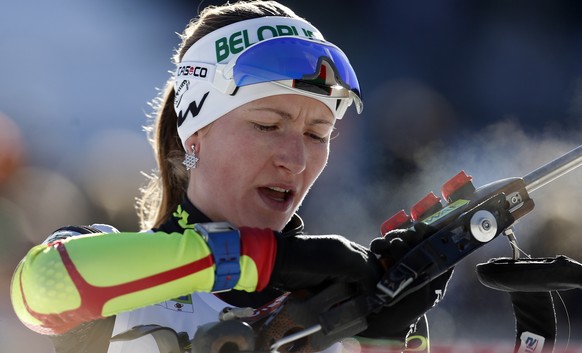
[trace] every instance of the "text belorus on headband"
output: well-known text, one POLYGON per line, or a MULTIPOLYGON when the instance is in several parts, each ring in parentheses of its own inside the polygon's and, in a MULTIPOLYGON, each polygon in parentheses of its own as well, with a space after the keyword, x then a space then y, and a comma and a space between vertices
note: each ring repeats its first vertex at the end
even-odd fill
MULTIPOLYGON (((269 38, 281 36, 300 36, 298 29, 295 25, 275 24, 277 25, 266 25, 258 27, 255 32, 251 32, 249 36, 249 30, 245 29, 233 32, 229 35, 220 38, 215 41, 216 57, 217 64, 230 56, 230 54, 238 54, 246 48, 258 42, 269 38)), ((300 27, 302 36, 309 38, 317 38, 316 33, 311 29, 300 27)))

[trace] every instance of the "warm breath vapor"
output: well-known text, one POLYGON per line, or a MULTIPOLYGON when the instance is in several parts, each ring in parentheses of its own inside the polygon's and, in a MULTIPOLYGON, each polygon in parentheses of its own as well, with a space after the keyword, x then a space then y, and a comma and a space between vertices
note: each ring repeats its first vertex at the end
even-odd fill
MULTIPOLYGON (((578 132, 563 132, 549 131, 538 134, 528 134, 515 121, 503 121, 487 127, 477 134, 462 138, 445 148, 426 150, 418 155, 417 163, 421 168, 414 183, 417 187, 424 186, 426 191, 433 190, 440 197, 440 185, 461 170, 472 176, 474 185, 479 187, 497 180, 512 177, 521 177, 578 146, 582 140, 582 134, 578 132)), ((580 214, 582 207, 582 168, 578 168, 535 191, 530 195, 536 204, 535 209, 516 224, 519 239, 526 251, 538 256, 547 256, 562 253, 576 257, 582 247, 582 239, 578 231, 582 226, 580 214)))

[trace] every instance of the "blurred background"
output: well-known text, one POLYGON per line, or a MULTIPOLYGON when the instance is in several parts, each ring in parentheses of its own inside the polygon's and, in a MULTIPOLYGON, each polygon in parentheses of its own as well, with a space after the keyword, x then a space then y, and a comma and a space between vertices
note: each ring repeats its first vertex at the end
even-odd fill
MULTIPOLYGON (((365 109, 360 117, 353 110, 339 123, 329 164, 300 210, 310 233, 339 233, 365 244, 378 235, 381 222, 401 209, 407 209, 431 190, 439 196, 441 184, 463 169, 472 176, 477 187, 501 178, 521 176, 582 143, 582 3, 577 1, 445 0, 429 2, 382 0, 361 2, 338 0, 281 0, 316 25, 329 40, 339 45, 349 56, 363 86, 365 109)), ((143 129, 152 111, 149 102, 157 96, 173 69, 170 58, 179 42, 178 34, 202 7, 222 1, 52 0, 3 1, 0 12, 0 250, 0 352, 52 352, 48 340, 27 330, 16 318, 9 302, 9 282, 16 264, 32 246, 39 243, 56 228, 69 224, 109 223, 124 231, 139 229, 133 204, 155 163, 143 129)), ((475 265, 491 258, 511 255, 507 240, 499 237, 458 265, 444 301, 429 314, 433 347, 460 352, 509 352, 514 338, 514 322, 508 295, 483 287, 475 277, 475 265)), ((536 257, 563 254, 582 262, 582 168, 535 192, 536 209, 517 224, 514 230, 524 251, 536 257)), ((559 351, 582 351, 582 311, 580 290, 573 290, 556 297, 559 351)))

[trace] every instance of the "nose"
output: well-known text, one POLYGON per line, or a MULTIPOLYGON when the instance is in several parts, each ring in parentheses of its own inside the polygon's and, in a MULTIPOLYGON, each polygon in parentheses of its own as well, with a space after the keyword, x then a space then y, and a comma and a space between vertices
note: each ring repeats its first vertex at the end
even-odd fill
POLYGON ((306 169, 306 163, 307 159, 305 142, 302 135, 293 135, 291 136, 286 136, 279 145, 275 154, 275 163, 278 167, 283 169, 287 172, 293 174, 299 174, 306 169))

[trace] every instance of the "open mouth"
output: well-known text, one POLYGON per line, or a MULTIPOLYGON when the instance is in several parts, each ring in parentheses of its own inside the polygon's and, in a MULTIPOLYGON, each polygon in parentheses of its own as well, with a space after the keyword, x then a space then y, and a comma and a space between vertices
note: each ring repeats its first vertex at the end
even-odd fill
POLYGON ((268 197, 273 200, 280 202, 285 202, 289 200, 292 196, 293 192, 291 190, 278 187, 263 187, 265 188, 261 188, 262 192, 268 197))

